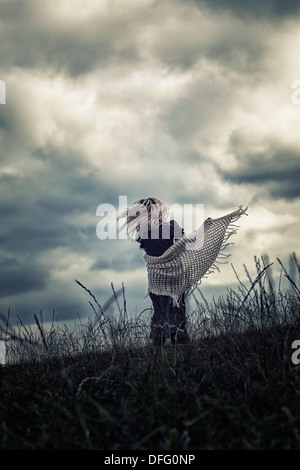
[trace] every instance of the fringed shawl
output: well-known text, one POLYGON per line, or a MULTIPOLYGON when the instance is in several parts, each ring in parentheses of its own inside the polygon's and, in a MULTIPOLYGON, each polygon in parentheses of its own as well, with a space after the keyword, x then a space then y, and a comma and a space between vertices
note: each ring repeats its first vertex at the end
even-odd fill
POLYGON ((215 265, 216 259, 229 257, 222 252, 226 247, 233 243, 227 243, 230 236, 236 233, 239 227, 233 224, 248 210, 240 206, 239 209, 222 217, 214 219, 209 218, 205 220, 201 227, 189 234, 185 235, 164 252, 162 256, 156 257, 145 255, 144 258, 146 262, 148 277, 148 293, 152 293, 172 297, 176 305, 183 293, 190 294, 200 282, 202 278, 214 270, 219 268, 215 265))

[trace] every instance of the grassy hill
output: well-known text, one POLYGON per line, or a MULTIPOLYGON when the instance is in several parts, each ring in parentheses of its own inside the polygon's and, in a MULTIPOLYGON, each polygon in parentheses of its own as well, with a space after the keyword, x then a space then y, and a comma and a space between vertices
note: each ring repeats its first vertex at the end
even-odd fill
POLYGON ((247 288, 242 282, 238 291, 229 291, 227 296, 208 303, 204 301, 189 318, 189 331, 192 342, 187 346, 172 347, 169 343, 162 349, 155 350, 148 339, 149 322, 144 320, 142 316, 131 318, 126 311, 126 303, 116 308, 116 316, 110 320, 100 312, 78 329, 72 332, 54 323, 46 330, 36 317, 36 329, 20 324, 17 329, 4 327, 10 362, 0 368, 0 450, 188 450, 224 450, 272 449, 287 450, 300 449, 300 365, 291 357, 298 358, 294 341, 300 340, 300 293, 296 282, 290 278, 291 289, 275 291, 268 275, 268 269, 264 266, 247 288))

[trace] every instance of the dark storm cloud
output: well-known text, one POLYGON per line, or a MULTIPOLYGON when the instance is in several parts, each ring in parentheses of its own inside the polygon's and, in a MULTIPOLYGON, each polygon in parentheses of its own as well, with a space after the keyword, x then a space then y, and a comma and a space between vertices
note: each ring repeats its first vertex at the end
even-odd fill
POLYGON ((216 13, 220 13, 225 10, 228 10, 238 15, 243 16, 250 14, 256 16, 280 18, 296 14, 300 12, 300 6, 298 0, 247 0, 243 1, 237 0, 224 0, 220 1, 216 0, 187 0, 202 9, 204 5, 216 13))
POLYGON ((78 156, 70 151, 65 153, 52 148, 48 151, 44 150, 41 158, 40 151, 35 154, 37 159, 42 159, 43 165, 41 170, 35 171, 34 157, 32 158, 31 165, 32 170, 21 176, 4 174, 0 175, 0 192, 1 196, 0 205, 0 214, 5 215, 7 223, 0 226, 0 235, 2 248, 19 253, 32 250, 36 253, 58 246, 69 246, 73 244, 80 248, 82 234, 91 235, 92 229, 95 233, 96 220, 95 216, 95 226, 82 226, 78 225, 77 215, 84 214, 95 215, 97 207, 101 202, 112 202, 115 198, 115 191, 103 182, 96 171, 91 167, 87 171, 88 165, 80 160, 78 156))
MULTIPOLYGON (((170 67, 185 70, 193 68, 198 62, 207 60, 213 63, 224 66, 225 68, 248 72, 252 70, 254 71, 262 66, 261 61, 266 51, 266 47, 262 40, 262 32, 257 31, 253 35, 251 29, 246 29, 243 23, 230 27, 230 23, 220 24, 217 30, 213 27, 211 28, 205 23, 211 21, 208 15, 207 19, 199 18, 198 25, 195 20, 194 28, 180 36, 180 40, 175 48, 176 36, 181 33, 181 28, 170 32, 162 30, 157 34, 159 38, 156 42, 153 48, 154 55, 170 67)), ((188 28, 188 21, 186 25, 188 28)))
MULTIPOLYGON (((84 312, 79 292, 67 294, 63 283, 54 289, 55 281, 52 272, 56 262, 51 253, 61 247, 68 253, 74 252, 74 264, 78 256, 91 256, 91 263, 98 246, 96 234, 96 210, 98 205, 103 202, 112 204, 117 201, 115 189, 103 181, 101 174, 78 153, 66 147, 59 149, 51 145, 31 152, 31 158, 23 171, 12 173, 0 172, 0 280, 1 309, 5 311, 9 307, 21 314, 24 321, 32 321, 33 312, 40 308, 49 312, 57 308, 64 318, 69 314, 76 315, 76 310, 84 312), (41 291, 45 297, 41 300, 27 296, 34 291, 41 291), (26 300, 20 298, 26 296, 26 300)), ((21 152, 19 159, 23 160, 21 152)))
POLYGON ((261 154, 248 154, 239 159, 239 165, 236 170, 222 173, 226 179, 237 184, 249 184, 254 185, 258 188, 268 188, 270 195, 274 198, 281 198, 291 200, 300 197, 300 156, 298 152, 294 152, 290 150, 279 149, 274 151, 271 155, 261 154))
MULTIPOLYGON (((139 250, 134 254, 125 258, 115 257, 113 253, 110 259, 106 257, 100 256, 94 263, 91 268, 91 270, 101 270, 110 269, 114 270, 118 272, 132 270, 140 268, 145 266, 145 262, 143 258, 144 252, 139 250)), ((138 249, 138 246, 135 248, 138 249)))
MULTIPOLYGON (((0 15, 2 26, 0 36, 1 45, 0 60, 1 66, 11 66, 23 68, 53 68, 66 71, 73 76, 77 76, 98 67, 112 62, 129 63, 138 59, 138 52, 132 41, 132 23, 129 14, 125 19, 120 15, 114 15, 98 13, 87 21, 83 19, 72 22, 64 21, 44 4, 33 0, 25 0, 21 2, 16 0, 5 0, 0 3, 0 15)), ((76 19, 76 9, 71 19, 76 19)))
POLYGON ((36 290, 42 290, 46 288, 49 278, 49 274, 44 267, 37 266, 28 262, 22 264, 18 259, 12 258, 8 258, 0 260, 0 298, 8 296, 36 290))
MULTIPOLYGON (((32 321, 34 312, 56 310, 60 319, 71 319, 89 310, 89 296, 73 282, 76 278, 93 291, 102 305, 111 295, 110 282, 119 290, 121 280, 130 284, 128 294, 134 310, 136 301, 142 304, 147 286, 143 253, 126 240, 98 240, 96 234, 98 204, 107 203, 118 209, 119 195, 127 195, 129 204, 140 197, 157 196, 170 204, 204 202, 219 211, 221 206, 231 204, 234 184, 240 186, 239 198, 243 198, 251 184, 251 195, 265 188, 264 197, 291 199, 299 195, 297 157, 296 152, 279 152, 276 144, 266 156, 257 155, 254 141, 249 140, 248 155, 242 153, 248 142, 227 148, 228 139, 240 125, 248 126, 247 114, 254 115, 259 96, 253 96, 251 107, 245 98, 260 86, 267 95, 272 91, 270 77, 277 76, 277 45, 285 51, 286 23, 281 30, 273 19, 297 12, 290 2, 233 2, 163 0, 131 3, 130 9, 122 0, 114 2, 42 2, 38 0, 1 0, 0 5, 0 79, 7 81, 7 104, 0 107, 0 157, 4 165, 0 170, 0 241, 1 311, 10 307, 32 321), (237 166, 233 172, 225 171, 224 159, 228 153, 237 166), (250 12, 258 16, 255 20, 248 21, 250 12), (216 175, 219 157, 222 170, 216 175)), ((267 139, 274 133, 271 123, 267 139)), ((261 115, 258 120, 268 121, 261 115)))

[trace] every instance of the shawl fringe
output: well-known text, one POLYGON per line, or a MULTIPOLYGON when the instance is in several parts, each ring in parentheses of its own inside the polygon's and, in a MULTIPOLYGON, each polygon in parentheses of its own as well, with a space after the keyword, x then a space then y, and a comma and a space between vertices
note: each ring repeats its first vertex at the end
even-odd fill
POLYGON ((239 206, 238 210, 216 219, 206 219, 202 225, 190 234, 186 234, 169 248, 160 257, 153 257, 148 255, 144 255, 147 269, 148 279, 148 294, 153 293, 157 295, 163 295, 172 297, 174 305, 179 305, 179 300, 183 294, 190 295, 201 282, 203 278, 216 271, 220 272, 218 264, 226 264, 226 259, 232 255, 223 252, 229 247, 235 244, 232 242, 228 242, 229 238, 236 234, 240 227, 234 223, 243 215, 248 215, 246 212, 248 207, 239 206), (189 243, 194 243, 195 247, 186 247, 189 243))

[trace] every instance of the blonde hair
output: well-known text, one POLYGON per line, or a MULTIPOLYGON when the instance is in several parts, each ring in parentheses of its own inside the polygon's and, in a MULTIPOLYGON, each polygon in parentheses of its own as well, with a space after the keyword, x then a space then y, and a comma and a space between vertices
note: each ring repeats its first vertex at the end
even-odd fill
POLYGON ((126 218, 121 227, 122 230, 127 225, 127 233, 130 239, 136 240, 144 235, 148 234, 148 231, 157 228, 168 218, 169 212, 169 206, 164 203, 159 198, 148 198, 135 201, 132 205, 120 214, 118 220, 126 218))

